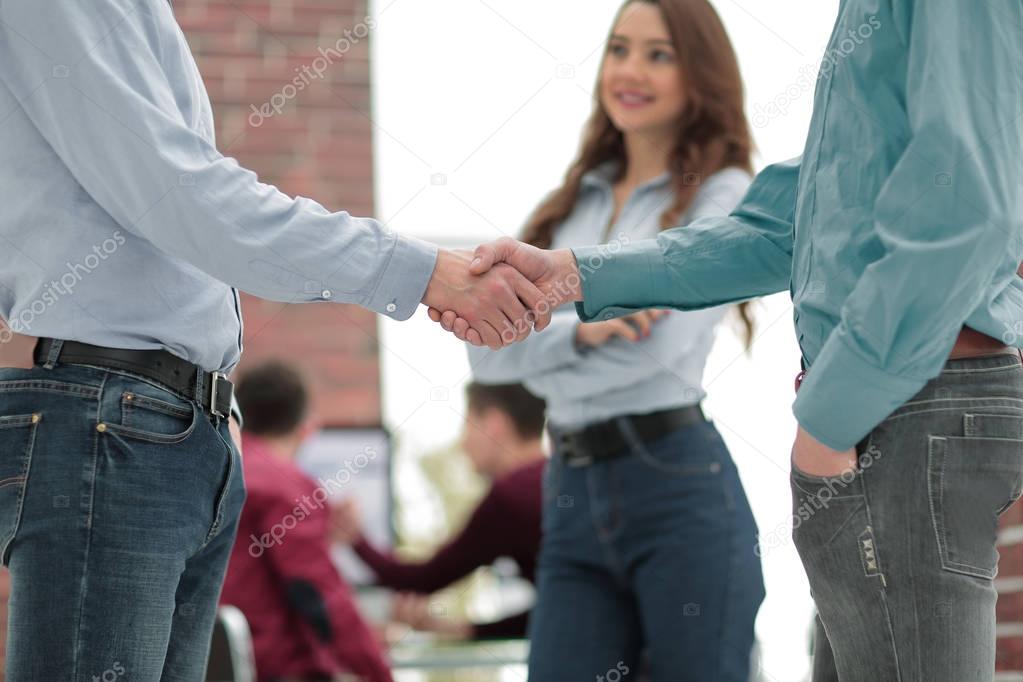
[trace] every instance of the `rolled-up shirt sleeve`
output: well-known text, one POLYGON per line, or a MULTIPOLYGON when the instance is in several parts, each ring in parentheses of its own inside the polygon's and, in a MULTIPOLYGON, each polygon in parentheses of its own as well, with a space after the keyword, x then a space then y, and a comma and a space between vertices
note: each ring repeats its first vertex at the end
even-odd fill
POLYGON ((791 276, 793 227, 800 162, 799 158, 766 167, 756 178, 738 207, 727 216, 702 218, 682 227, 664 231, 655 238, 617 247, 605 245, 573 249, 583 278, 583 301, 575 305, 583 321, 605 320, 647 308, 701 309, 784 291, 789 285, 791 276))
POLYGON ((422 299, 436 263, 436 246, 397 234, 374 220, 331 212, 310 199, 289 197, 223 155, 185 119, 162 61, 169 44, 184 40, 164 4, 125 0, 54 1, 0 0, 0 76, 40 133, 89 198, 126 230, 144 239, 169 256, 177 258, 234 287, 266 299, 287 302, 327 301, 356 304, 403 321, 412 315, 422 299))
POLYGON ((1006 289, 1017 275, 1023 231, 1023 177, 1020 93, 1023 89, 1023 2, 959 2, 955 0, 904 0, 893 3, 908 47, 906 113, 912 135, 904 152, 882 188, 874 209, 876 233, 885 252, 865 269, 841 309, 841 318, 812 364, 795 401, 794 412, 802 427, 819 441, 836 450, 848 450, 940 372, 964 323, 988 291, 1006 289))

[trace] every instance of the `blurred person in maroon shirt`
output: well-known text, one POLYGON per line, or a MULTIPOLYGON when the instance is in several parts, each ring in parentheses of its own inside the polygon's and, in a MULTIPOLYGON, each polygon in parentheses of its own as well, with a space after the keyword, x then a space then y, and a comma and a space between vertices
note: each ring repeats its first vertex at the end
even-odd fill
POLYGON ((318 428, 310 414, 308 391, 301 372, 282 362, 270 362, 246 371, 235 390, 244 418, 242 467, 248 491, 220 602, 238 607, 246 615, 252 635, 259 682, 303 682, 335 680, 348 673, 369 682, 390 682, 392 678, 380 643, 359 613, 352 592, 330 558, 328 492, 300 470, 294 460, 301 443, 318 428))
POLYGON ((533 583, 541 533, 542 473, 546 459, 542 444, 545 404, 519 384, 505 385, 486 385, 471 383, 466 390, 468 407, 463 431, 462 448, 479 474, 493 481, 488 493, 472 514, 463 530, 451 539, 428 561, 417 563, 404 562, 372 546, 363 536, 357 506, 349 500, 333 510, 333 539, 349 544, 376 576, 379 584, 406 593, 396 596, 394 617, 418 629, 432 631, 461 639, 525 638, 529 612, 520 613, 493 623, 477 624, 439 617, 424 596, 441 589, 502 557, 510 557, 517 565, 521 576, 533 583))

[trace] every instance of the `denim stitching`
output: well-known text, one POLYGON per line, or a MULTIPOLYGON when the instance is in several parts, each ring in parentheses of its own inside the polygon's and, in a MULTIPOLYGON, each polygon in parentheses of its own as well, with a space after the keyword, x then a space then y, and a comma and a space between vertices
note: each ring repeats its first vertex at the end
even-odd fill
POLYGON ((950 555, 947 540, 948 530, 944 524, 945 474, 945 463, 947 459, 948 438, 943 437, 929 436, 928 451, 928 500, 931 512, 932 522, 938 545, 940 561, 943 569, 982 579, 992 580, 997 574, 997 565, 993 571, 972 565, 953 560, 950 555), (941 466, 937 468, 933 445, 938 442, 942 442, 941 466), (932 483, 931 471, 935 471, 938 481, 937 502, 942 509, 936 509, 934 490, 932 483))
POLYGON ((40 391, 61 394, 70 394, 93 398, 97 397, 100 389, 92 385, 78 384, 64 382, 41 380, 16 380, 0 382, 0 392, 29 391, 40 391))
MULTIPOLYGON (((902 678, 899 662, 899 657, 891 614, 888 607, 887 592, 887 581, 882 567, 880 553, 875 537, 873 544, 878 571, 877 577, 881 579, 878 592, 891 649, 892 663, 894 667, 896 678, 893 682, 901 682, 902 678)), ((864 506, 868 529, 873 537, 873 522, 869 499, 869 487, 866 480, 866 472, 863 472, 862 485, 864 500, 864 506)), ((872 436, 869 443, 873 442, 872 436)))
POLYGON ((25 460, 22 466, 22 474, 18 477, 0 482, 1 487, 19 482, 23 484, 19 489, 15 517, 9 536, 0 549, 0 561, 6 566, 8 559, 8 552, 19 530, 23 511, 24 501, 28 485, 28 476, 30 472, 36 437, 39 421, 29 422, 30 428, 29 438, 24 455, 25 460))
MULTIPOLYGON (((98 456, 100 433, 97 429, 93 429, 93 449, 92 466, 86 525, 87 530, 83 558, 83 567, 79 594, 77 634, 74 644, 74 675, 77 680, 79 674, 79 665, 84 623, 84 606, 87 594, 89 567, 89 559, 91 548, 96 483, 98 467, 98 456)), ((104 373, 99 390, 99 398, 97 402, 95 419, 97 427, 101 422, 103 401, 102 397, 110 374, 104 373)))
POLYGON ((1023 399, 1009 398, 1005 397, 991 398, 959 398, 939 399, 906 403, 886 418, 885 422, 908 416, 935 412, 968 409, 1003 408, 1014 410, 1018 410, 1023 414, 1023 399), (910 409, 905 409, 926 404, 945 404, 941 407, 910 409), (985 404, 979 405, 975 403, 981 401, 985 404))
MULTIPOLYGON (((234 479, 235 473, 234 450, 225 441, 225 446, 227 450, 228 464, 228 471, 224 481, 222 489, 218 492, 213 521, 206 538, 199 549, 203 549, 211 543, 220 532, 224 513, 224 507, 230 495, 230 490, 234 479)), ((216 430, 219 437, 219 425, 216 430)), ((225 440, 221 437, 221 441, 225 440)))

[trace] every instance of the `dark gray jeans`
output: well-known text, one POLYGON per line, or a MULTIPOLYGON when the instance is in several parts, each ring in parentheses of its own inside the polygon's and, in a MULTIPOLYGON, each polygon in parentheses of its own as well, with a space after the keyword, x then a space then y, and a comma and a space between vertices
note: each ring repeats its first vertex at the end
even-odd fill
POLYGON ((805 568, 820 616, 813 676, 814 682, 989 682, 994 677, 997 540, 999 515, 1020 496, 1023 483, 1023 368, 1019 355, 998 355, 948 361, 942 373, 871 432, 858 446, 859 471, 844 477, 824 479, 793 470, 791 480, 795 517, 794 541, 805 568))

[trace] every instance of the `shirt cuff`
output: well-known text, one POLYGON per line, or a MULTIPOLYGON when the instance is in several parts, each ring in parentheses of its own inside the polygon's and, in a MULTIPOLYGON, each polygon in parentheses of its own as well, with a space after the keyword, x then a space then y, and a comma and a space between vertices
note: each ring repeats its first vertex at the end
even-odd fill
POLYGON ((363 305, 368 309, 400 321, 407 320, 414 314, 421 302, 436 266, 438 254, 438 247, 428 242, 407 236, 398 236, 390 256, 374 290, 363 305))
POLYGON ((608 245, 582 247, 573 249, 582 279, 583 301, 575 304, 577 312, 581 321, 607 320, 663 303, 673 286, 667 271, 662 248, 656 239, 637 242, 613 252, 608 245))
POLYGON ((822 444, 836 451, 843 452, 851 449, 894 411, 914 395, 926 384, 926 380, 895 376, 863 360, 849 345, 841 326, 834 330, 813 364, 808 368, 793 405, 793 412, 800 426, 822 444))

